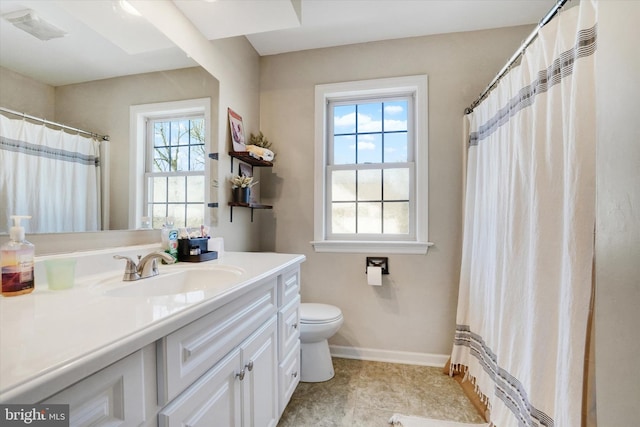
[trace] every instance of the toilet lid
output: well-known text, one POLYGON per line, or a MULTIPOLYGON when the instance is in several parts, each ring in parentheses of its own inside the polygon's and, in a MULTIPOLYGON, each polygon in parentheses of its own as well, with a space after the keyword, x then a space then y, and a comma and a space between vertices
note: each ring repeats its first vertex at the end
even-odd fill
POLYGON ((342 313, 340 309, 332 305, 315 303, 302 303, 300 306, 300 321, 303 323, 321 323, 330 322, 342 317, 342 313))

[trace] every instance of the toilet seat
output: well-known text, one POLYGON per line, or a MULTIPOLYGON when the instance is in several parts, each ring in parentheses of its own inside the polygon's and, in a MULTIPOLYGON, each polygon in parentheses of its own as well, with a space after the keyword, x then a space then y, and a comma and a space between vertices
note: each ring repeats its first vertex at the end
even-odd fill
POLYGON ((332 305, 316 303, 302 303, 300 306, 300 323, 309 324, 321 324, 334 322, 342 318, 342 313, 340 309, 332 305))

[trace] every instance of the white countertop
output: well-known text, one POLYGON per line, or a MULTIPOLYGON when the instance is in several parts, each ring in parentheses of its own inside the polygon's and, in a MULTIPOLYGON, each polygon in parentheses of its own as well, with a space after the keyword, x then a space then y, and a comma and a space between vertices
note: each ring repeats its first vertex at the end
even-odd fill
POLYGON ((113 254, 148 253, 156 246, 144 246, 41 257, 36 258, 36 290, 30 294, 13 297, 0 297, 0 403, 35 403, 206 314, 252 288, 262 279, 269 277, 282 269, 304 261, 304 255, 268 253, 225 253, 222 258, 202 263, 180 263, 168 266, 160 265, 160 274, 175 268, 194 268, 218 264, 240 267, 244 271, 230 289, 222 291, 204 291, 152 297, 120 297, 106 296, 95 289, 95 283, 117 271, 124 272, 124 261, 111 259, 113 254), (75 287, 68 290, 53 291, 48 289, 42 264, 43 259, 72 257, 78 256, 75 287))

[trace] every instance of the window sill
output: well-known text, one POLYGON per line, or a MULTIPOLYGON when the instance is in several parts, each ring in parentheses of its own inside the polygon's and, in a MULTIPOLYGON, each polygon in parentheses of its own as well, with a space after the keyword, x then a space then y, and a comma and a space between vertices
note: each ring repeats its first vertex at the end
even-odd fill
POLYGON ((378 254, 382 253, 403 254, 426 254, 429 247, 435 244, 430 242, 379 241, 375 242, 357 241, 312 241, 311 243, 314 248, 315 252, 348 253, 355 253, 378 254))

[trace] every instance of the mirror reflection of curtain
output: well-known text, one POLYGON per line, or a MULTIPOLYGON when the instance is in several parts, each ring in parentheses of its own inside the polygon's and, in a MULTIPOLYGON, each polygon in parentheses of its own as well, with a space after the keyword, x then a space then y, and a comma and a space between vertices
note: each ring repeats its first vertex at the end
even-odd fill
POLYGON ((0 232, 7 232, 11 215, 32 215, 31 220, 25 222, 25 230, 29 233, 87 231, 101 230, 100 145, 98 140, 49 128, 43 125, 31 123, 23 119, 16 120, 0 115, 0 232))

